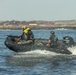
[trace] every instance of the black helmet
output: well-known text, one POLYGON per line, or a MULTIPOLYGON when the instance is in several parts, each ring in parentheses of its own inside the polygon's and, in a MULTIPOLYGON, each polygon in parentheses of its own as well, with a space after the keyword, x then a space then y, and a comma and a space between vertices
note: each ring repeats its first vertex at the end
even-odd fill
POLYGON ((55 34, 55 32, 53 31, 49 32, 52 34, 55 34))

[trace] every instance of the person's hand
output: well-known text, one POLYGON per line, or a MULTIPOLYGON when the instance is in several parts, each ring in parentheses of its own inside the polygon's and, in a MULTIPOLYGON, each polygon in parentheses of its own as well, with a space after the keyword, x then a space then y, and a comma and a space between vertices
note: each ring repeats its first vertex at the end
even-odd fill
POLYGON ((49 47, 50 45, 51 44, 47 44, 45 45, 49 47))

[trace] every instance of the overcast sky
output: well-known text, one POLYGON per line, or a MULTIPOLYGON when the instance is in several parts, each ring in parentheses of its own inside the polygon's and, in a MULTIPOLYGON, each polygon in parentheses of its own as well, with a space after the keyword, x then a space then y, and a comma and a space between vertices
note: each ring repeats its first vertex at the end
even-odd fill
POLYGON ((33 20, 45 20, 49 21, 58 20, 67 20, 76 19, 76 0, 0 0, 0 20, 17 20, 21 21, 24 20, 28 21, 33 20))

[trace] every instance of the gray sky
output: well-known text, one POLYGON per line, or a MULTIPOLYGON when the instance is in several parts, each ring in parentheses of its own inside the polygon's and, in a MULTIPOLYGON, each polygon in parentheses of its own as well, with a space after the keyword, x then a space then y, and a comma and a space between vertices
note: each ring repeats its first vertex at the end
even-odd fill
POLYGON ((17 20, 21 21, 24 20, 28 21, 33 20, 44 20, 48 21, 59 20, 67 20, 76 19, 76 0, 0 0, 0 20, 17 20))

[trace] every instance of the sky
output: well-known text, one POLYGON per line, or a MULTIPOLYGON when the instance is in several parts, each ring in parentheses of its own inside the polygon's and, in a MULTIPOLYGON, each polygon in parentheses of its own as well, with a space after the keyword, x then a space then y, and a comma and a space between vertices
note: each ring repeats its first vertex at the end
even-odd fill
POLYGON ((16 20, 21 21, 26 20, 24 21, 39 20, 51 21, 62 20, 72 20, 76 19, 76 0, 0 0, 0 20, 16 20))

